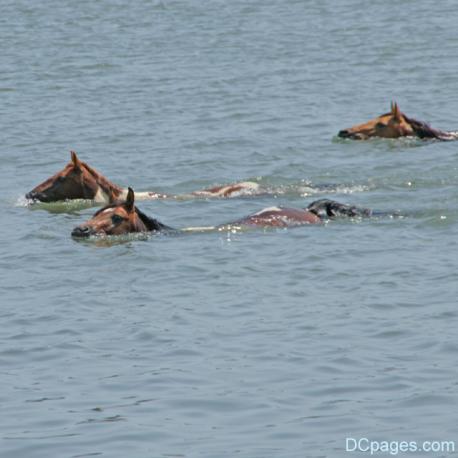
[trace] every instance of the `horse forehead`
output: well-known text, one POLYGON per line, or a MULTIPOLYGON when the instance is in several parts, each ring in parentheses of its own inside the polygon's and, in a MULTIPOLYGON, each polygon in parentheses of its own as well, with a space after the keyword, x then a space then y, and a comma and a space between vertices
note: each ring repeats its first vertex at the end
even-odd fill
POLYGON ((56 173, 45 180, 38 186, 41 186, 51 184, 60 177, 65 177, 68 173, 70 169, 69 170, 69 165, 71 164, 67 164, 63 169, 57 172, 56 173))
POLYGON ((124 208, 120 207, 114 207, 116 208, 111 207, 104 210, 102 210, 100 214, 103 215, 115 215, 115 214, 123 217, 124 218, 128 216, 127 212, 124 208))
POLYGON ((388 121, 393 118, 392 114, 390 113, 386 114, 384 114, 379 116, 376 118, 374 118, 378 121, 388 121))
POLYGON ((382 121, 383 117, 383 115, 369 120, 360 124, 358 124, 354 125, 351 129, 359 130, 368 129, 372 129, 377 123, 382 121))
POLYGON ((384 114, 371 119, 362 125, 368 126, 372 126, 380 122, 388 123, 392 118, 393 117, 389 114, 384 114))
POLYGON ((74 164, 70 162, 66 165, 62 171, 57 173, 56 175, 67 176, 73 174, 74 176, 83 177, 85 181, 89 180, 94 181, 95 179, 90 171, 85 165, 83 162, 77 170, 74 165, 74 164))

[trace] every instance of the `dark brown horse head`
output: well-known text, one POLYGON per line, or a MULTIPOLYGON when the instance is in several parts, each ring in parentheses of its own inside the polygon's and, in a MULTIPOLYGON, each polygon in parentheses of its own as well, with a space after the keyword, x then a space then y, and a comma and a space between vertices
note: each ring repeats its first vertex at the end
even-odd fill
POLYGON ((338 134, 339 137, 357 140, 365 140, 373 137, 388 138, 396 138, 408 136, 415 136, 415 131, 403 113, 401 112, 397 103, 392 103, 390 112, 377 117, 365 123, 357 125, 347 129, 341 130, 338 134))
POLYGON ((145 215, 135 206, 135 196, 132 188, 128 188, 127 196, 125 201, 114 202, 97 211, 91 219, 73 229, 72 236, 77 237, 87 237, 93 235, 122 235, 130 233, 136 233, 156 231, 167 229, 171 229, 156 220, 145 215))
POLYGON ((71 161, 60 171, 36 187, 26 195, 27 199, 43 202, 53 202, 62 200, 77 199, 88 199, 100 202, 109 202, 119 197, 122 191, 122 189, 108 180, 102 175, 90 167, 79 159, 74 151, 71 151, 71 161))

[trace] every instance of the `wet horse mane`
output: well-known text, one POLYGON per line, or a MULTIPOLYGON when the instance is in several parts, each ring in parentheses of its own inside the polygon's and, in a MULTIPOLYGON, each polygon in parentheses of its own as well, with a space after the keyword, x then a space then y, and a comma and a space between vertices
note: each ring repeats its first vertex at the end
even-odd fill
POLYGON ((416 136, 422 139, 430 139, 447 140, 456 139, 456 134, 452 132, 445 131, 431 127, 428 123, 407 116, 403 113, 405 120, 409 123, 413 130, 416 136))
POLYGON ((149 231, 174 230, 170 227, 160 222, 154 218, 152 218, 146 215, 140 210, 136 207, 135 206, 135 210, 137 214, 141 220, 145 225, 149 231))
MULTIPOLYGON (((410 125, 416 136, 422 139, 433 139, 446 140, 455 139, 455 133, 445 131, 432 127, 427 123, 408 116, 402 113, 402 115, 407 123, 410 125)), ((388 112, 381 115, 379 117, 391 116, 393 112, 388 112)))

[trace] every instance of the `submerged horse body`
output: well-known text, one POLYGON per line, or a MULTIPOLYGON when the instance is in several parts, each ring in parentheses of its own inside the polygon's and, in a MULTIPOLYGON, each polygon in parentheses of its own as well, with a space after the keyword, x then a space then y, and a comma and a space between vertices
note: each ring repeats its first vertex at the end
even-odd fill
POLYGON ((443 141, 458 140, 458 132, 450 132, 430 127, 426 122, 417 120, 408 116, 401 112, 397 103, 392 103, 390 112, 381 115, 365 123, 353 126, 353 127, 339 131, 338 136, 342 138, 357 140, 364 140, 375 137, 384 138, 416 137, 422 139, 435 139, 443 141))
MULTIPOLYGON (((321 199, 311 203, 307 208, 293 208, 271 207, 238 220, 215 227, 210 229, 218 229, 228 227, 238 227, 245 226, 250 227, 281 228, 311 224, 319 224, 331 218, 342 216, 347 217, 370 217, 374 213, 369 209, 352 206, 327 199, 321 199)), ((120 235, 132 233, 179 231, 160 222, 154 218, 148 217, 135 206, 135 195, 132 189, 128 188, 126 200, 113 203, 97 211, 91 219, 73 229, 72 236, 77 237, 88 237, 92 235, 120 235)))
MULTIPOLYGON (((107 203, 126 198, 128 190, 113 183, 87 164, 79 159, 74 151, 71 151, 71 160, 63 169, 52 176, 26 194, 26 198, 34 201, 47 202, 76 199, 85 199, 92 200, 98 203, 107 203)), ((189 195, 196 197, 236 197, 245 193, 260 193, 259 184, 254 182, 242 182, 196 191, 189 195)), ((155 192, 137 192, 135 197, 139 200, 177 197, 155 192)))
MULTIPOLYGON (((313 202, 304 208, 270 207, 231 223, 223 225, 226 226, 248 226, 284 228, 309 224, 317 224, 336 217, 347 217, 351 218, 360 217, 369 217, 374 215, 373 211, 369 209, 345 204, 329 199, 320 199, 313 202)), ((381 213, 376 214, 381 216, 381 213)))

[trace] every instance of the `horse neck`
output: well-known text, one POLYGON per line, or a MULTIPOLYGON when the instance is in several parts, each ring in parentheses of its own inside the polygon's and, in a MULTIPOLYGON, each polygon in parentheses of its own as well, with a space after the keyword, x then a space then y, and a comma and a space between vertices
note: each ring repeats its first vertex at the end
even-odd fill
POLYGON ((409 124, 413 130, 416 136, 422 139, 436 139, 445 141, 450 140, 454 140, 458 139, 458 132, 450 132, 431 127, 428 123, 414 119, 415 118, 410 118, 403 114, 404 118, 409 124))
POLYGON ((136 211, 138 218, 143 224, 146 227, 147 231, 171 231, 175 230, 173 228, 162 223, 156 219, 150 217, 146 215, 140 210, 136 207, 136 211))
POLYGON ((97 194, 94 196, 94 200, 99 201, 108 201, 119 199, 123 192, 123 189, 119 186, 113 183, 105 177, 89 166, 85 162, 84 165, 87 170, 95 180, 98 186, 97 194))
POLYGON ((133 231, 136 232, 148 232, 149 230, 145 223, 143 221, 139 216, 138 213, 135 218, 134 226, 133 231))

